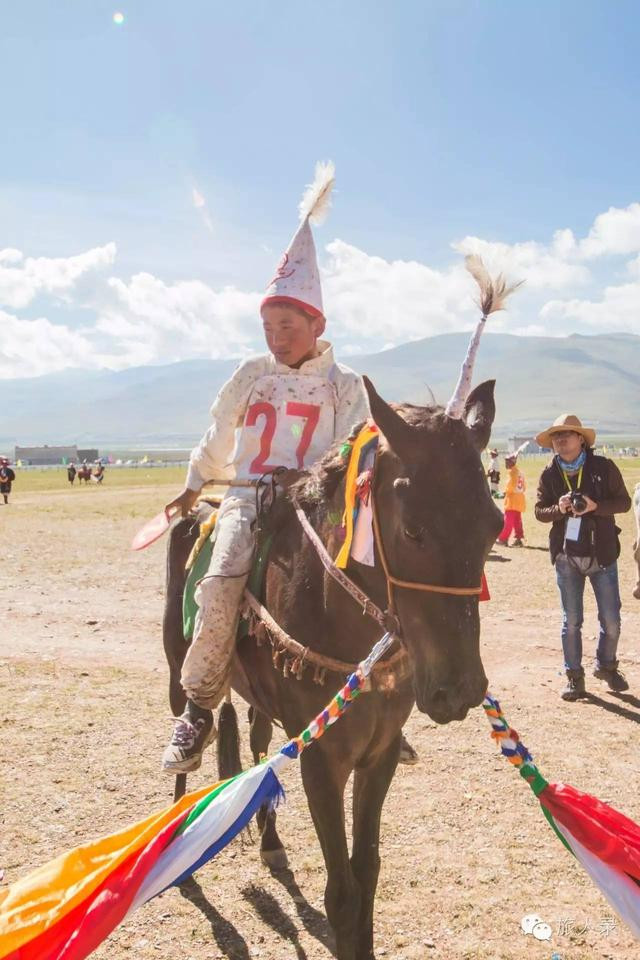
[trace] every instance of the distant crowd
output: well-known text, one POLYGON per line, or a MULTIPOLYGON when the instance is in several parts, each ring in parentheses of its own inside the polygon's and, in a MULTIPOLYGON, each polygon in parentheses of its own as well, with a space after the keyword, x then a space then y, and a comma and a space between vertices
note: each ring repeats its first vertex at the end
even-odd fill
POLYGON ((105 468, 103 462, 98 459, 93 467, 85 461, 77 467, 73 462, 69 463, 67 467, 67 476, 69 483, 73 486, 77 478, 79 485, 84 481, 86 483, 92 481, 98 484, 102 484, 105 474, 105 468))

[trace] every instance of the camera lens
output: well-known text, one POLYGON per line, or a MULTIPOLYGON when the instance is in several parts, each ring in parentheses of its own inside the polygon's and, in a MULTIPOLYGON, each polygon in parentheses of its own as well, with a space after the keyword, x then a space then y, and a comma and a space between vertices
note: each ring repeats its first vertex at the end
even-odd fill
POLYGON ((586 507, 586 501, 580 492, 574 491, 571 496, 571 503, 575 510, 579 511, 583 511, 586 507))

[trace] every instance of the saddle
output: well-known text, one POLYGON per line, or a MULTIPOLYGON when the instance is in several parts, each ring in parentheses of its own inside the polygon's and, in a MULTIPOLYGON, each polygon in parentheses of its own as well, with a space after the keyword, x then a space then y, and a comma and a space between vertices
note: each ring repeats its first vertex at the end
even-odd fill
MULTIPOLYGON (((245 592, 237 636, 238 642, 252 636, 259 646, 267 643, 271 645, 273 666, 286 676, 301 679, 307 670, 313 670, 313 681, 318 684, 324 684, 329 673, 345 677, 357 670, 358 664, 339 660, 319 654, 290 637, 272 617, 264 605, 266 572, 275 530, 270 522, 271 508, 275 500, 278 478, 274 478, 263 491, 257 493, 257 538, 253 564, 245 592)), ((192 640, 198 608, 195 596, 197 584, 207 573, 215 543, 217 514, 222 501, 222 497, 207 495, 198 502, 211 509, 209 515, 200 521, 200 532, 186 564, 187 576, 183 594, 183 629, 185 640, 192 640)), ((389 658, 376 664, 367 682, 365 690, 377 690, 387 693, 393 693, 400 682, 410 676, 410 668, 406 652, 401 648, 389 658)))

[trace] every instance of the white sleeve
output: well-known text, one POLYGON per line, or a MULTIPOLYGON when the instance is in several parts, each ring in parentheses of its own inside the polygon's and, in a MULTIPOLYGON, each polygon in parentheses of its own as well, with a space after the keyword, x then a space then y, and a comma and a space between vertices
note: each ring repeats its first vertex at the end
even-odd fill
POLYGON ((354 426, 370 418, 370 413, 366 391, 361 377, 349 369, 342 372, 336 383, 338 399, 336 410, 334 440, 343 440, 347 438, 354 426))
POLYGON ((212 424, 191 454, 186 483, 187 489, 199 491, 206 482, 224 476, 229 465, 235 444, 235 430, 242 422, 254 383, 262 373, 261 358, 252 358, 242 363, 220 390, 211 408, 212 424))

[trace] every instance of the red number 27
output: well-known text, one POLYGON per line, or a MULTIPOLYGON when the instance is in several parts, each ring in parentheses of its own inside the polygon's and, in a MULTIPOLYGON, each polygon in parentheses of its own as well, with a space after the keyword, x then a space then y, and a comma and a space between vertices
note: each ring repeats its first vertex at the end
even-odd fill
MULTIPOLYGON (((277 425, 277 411, 271 403, 263 401, 252 404, 248 410, 244 426, 255 426, 260 417, 264 417, 264 424, 260 440, 260 451, 250 465, 250 472, 259 474, 271 472, 277 468, 278 464, 272 465, 267 462, 271 452, 271 448, 277 425)), ((285 411, 287 416, 304 419, 304 425, 296 451, 297 466, 300 470, 304 464, 304 458, 309 448, 314 433, 319 421, 320 411, 319 405, 289 401, 286 406, 285 411)))

